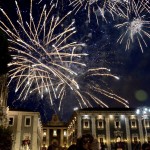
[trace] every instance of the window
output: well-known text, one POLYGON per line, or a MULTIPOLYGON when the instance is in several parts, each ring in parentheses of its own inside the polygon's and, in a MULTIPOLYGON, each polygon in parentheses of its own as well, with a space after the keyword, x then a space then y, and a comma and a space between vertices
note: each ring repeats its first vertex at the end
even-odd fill
POLYGON ((13 126, 14 124, 14 117, 10 117, 9 120, 9 126, 13 126))
POLYGON ((89 129, 90 128, 89 121, 90 120, 84 120, 83 123, 83 128, 85 129, 89 129))
POLYGON ((56 137, 57 135, 57 130, 53 130, 53 136, 56 137))
POLYGON ((30 140, 31 138, 31 134, 29 133, 24 133, 23 136, 23 140, 30 140))
POLYGON ((133 137, 133 141, 136 142, 138 141, 138 137, 133 137))
POLYGON ((26 116, 25 119, 25 125, 26 127, 31 126, 31 117, 30 116, 26 116))
POLYGON ((104 143, 105 141, 105 135, 100 134, 99 136, 98 134, 98 142, 100 143, 104 143))
POLYGON ((46 130, 43 130, 43 137, 47 136, 46 135, 46 130))
POLYGON ((131 120, 131 128, 137 128, 136 120, 131 120))
POLYGON ((103 143, 104 141, 104 139, 100 137, 100 143, 103 143))
POLYGON ((104 126, 103 120, 97 120, 97 128, 101 129, 105 127, 104 126))
POLYGON ((67 135, 67 131, 65 129, 64 131, 64 137, 68 136, 67 135))
POLYGON ((115 121, 115 128, 121 128, 121 126, 120 121, 115 121))
POLYGON ((132 134, 132 142, 137 142, 138 140, 138 134, 132 134))
POLYGON ((145 121, 145 127, 148 128, 150 127, 149 122, 149 120, 147 119, 143 120, 145 121))
POLYGON ((121 142, 121 136, 117 136, 116 141, 117 142, 121 142))

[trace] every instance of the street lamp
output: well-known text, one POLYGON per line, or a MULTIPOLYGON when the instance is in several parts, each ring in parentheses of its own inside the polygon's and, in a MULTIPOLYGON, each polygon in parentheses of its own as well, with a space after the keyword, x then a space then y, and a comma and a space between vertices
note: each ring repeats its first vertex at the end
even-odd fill
POLYGON ((150 115, 150 108, 145 107, 141 107, 136 110, 136 114, 141 116, 143 120, 143 123, 145 131, 145 140, 147 143, 147 131, 146 120, 149 113, 150 115))

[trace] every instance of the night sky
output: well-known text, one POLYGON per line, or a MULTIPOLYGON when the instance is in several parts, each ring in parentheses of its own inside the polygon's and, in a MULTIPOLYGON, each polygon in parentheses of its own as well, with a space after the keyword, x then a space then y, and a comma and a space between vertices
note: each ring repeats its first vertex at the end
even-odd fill
MULTIPOLYGON (((120 17, 114 14, 114 19, 108 11, 105 12, 105 20, 102 16, 97 10, 97 14, 99 25, 98 24, 94 13, 91 12, 90 19, 90 24, 87 13, 89 12, 82 7, 75 15, 75 11, 68 17, 65 20, 62 24, 62 27, 67 26, 70 21, 75 21, 76 33, 70 39, 79 43, 85 43, 85 45, 82 49, 83 53, 88 53, 88 56, 83 58, 83 62, 87 65, 86 69, 82 68, 74 67, 79 74, 77 80, 82 89, 86 86, 90 79, 89 77, 87 81, 84 77, 85 70, 92 68, 105 67, 111 69, 111 73, 119 77, 121 80, 117 80, 108 78, 104 78, 105 83, 101 86, 107 90, 111 89, 116 94, 129 101, 129 107, 150 106, 150 68, 149 70, 150 62, 150 38, 143 36, 147 44, 147 48, 142 42, 143 49, 143 53, 141 50, 138 43, 137 39, 135 38, 133 43, 131 43, 129 50, 125 50, 125 39, 122 44, 117 43, 117 40, 124 31, 124 29, 119 29, 114 26, 117 24, 123 23, 124 20, 120 17)), ((55 100, 55 104, 52 108, 46 95, 42 99, 36 94, 29 96, 24 100, 21 99, 17 100, 19 93, 15 93, 14 85, 15 87, 16 83, 14 80, 9 86, 9 94, 8 103, 9 107, 17 109, 23 109, 27 110, 40 111, 44 122, 50 120, 52 112, 58 113, 61 119, 66 121, 70 116, 72 112, 74 107, 79 107, 78 102, 74 99, 77 99, 69 88, 66 89, 66 96, 63 101, 61 111, 56 111, 59 101, 58 99, 55 100)), ((5 1, 0 0, 0 7, 6 11, 14 24, 17 21, 16 8, 14 0, 6 0, 5 1)), ((59 0, 57 7, 57 9, 53 12, 55 16, 63 16, 70 11, 73 10, 73 6, 69 6, 69 1, 65 0, 59 0)), ((29 7, 30 5, 29 0, 18 0, 18 3, 21 9, 23 15, 26 20, 28 19, 29 7)), ((39 4, 33 5, 33 9, 36 13, 35 14, 34 20, 36 20, 41 7, 45 4, 49 5, 50 1, 48 0, 44 0, 41 2, 38 0, 35 1, 41 3, 39 4)), ((125 107, 114 100, 110 100, 108 97, 101 97, 101 99, 109 104, 109 107, 125 107)), ((150 10, 149 8, 144 12, 146 17, 146 21, 150 21, 150 10)), ((102 84, 99 79, 95 77, 94 82, 98 84, 102 84)), ((7 24, 5 17, 1 13, 0 18, 7 24)), ((97 8, 95 4, 91 4, 91 8, 92 7, 97 8)), ((145 31, 150 34, 150 28, 145 31)), ((119 5, 123 10, 124 8, 120 3, 119 5)), ((92 106, 99 107, 99 105, 92 104, 94 105, 92 106)), ((150 27, 150 22, 146 25, 150 27)), ((55 4, 55 1, 51 2, 55 4)), ((98 97, 101 95, 97 95, 98 97)))

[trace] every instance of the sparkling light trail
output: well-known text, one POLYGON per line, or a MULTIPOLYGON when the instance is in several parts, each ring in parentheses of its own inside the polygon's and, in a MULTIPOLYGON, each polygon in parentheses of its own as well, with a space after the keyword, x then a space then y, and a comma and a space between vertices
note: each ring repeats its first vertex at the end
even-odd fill
MULTIPOLYGON (((17 81, 15 91, 20 94, 18 99, 24 100, 28 99, 28 96, 33 95, 38 93, 43 100, 46 94, 48 95, 51 106, 55 105, 55 100, 59 98, 59 105, 57 109, 60 111, 64 100, 67 94, 68 88, 75 97, 78 102, 80 108, 88 107, 92 107, 94 102, 102 107, 109 107, 109 105, 100 98, 100 95, 107 97, 127 107, 128 107, 128 102, 124 99, 120 97, 112 92, 104 88, 99 81, 105 82, 102 80, 107 77, 113 78, 118 80, 118 77, 110 73, 110 69, 104 68, 93 68, 88 70, 85 63, 83 62, 83 58, 88 55, 81 50, 85 47, 85 43, 78 43, 71 38, 76 32, 73 21, 67 25, 63 24, 64 20, 65 20, 70 16, 71 12, 69 12, 61 18, 53 12, 57 5, 43 5, 41 11, 39 8, 40 13, 35 15, 35 11, 33 13, 34 5, 40 5, 42 1, 38 2, 37 4, 32 0, 30 0, 30 6, 28 14, 29 20, 27 21, 17 1, 15 1, 17 13, 16 14, 18 18, 17 21, 12 20, 3 9, 0 9, 7 22, 0 20, 0 28, 8 35, 10 44, 9 48, 11 52, 13 59, 12 63, 10 65, 10 70, 9 74, 10 78, 9 85, 13 80, 17 81), (79 73, 77 69, 81 69, 84 68, 84 72, 79 73)), ((90 7, 91 6, 99 1, 88 1, 90 7)), ((72 102, 68 100, 68 104, 72 102)), ((74 2, 78 5, 76 0, 74 2)))
POLYGON ((144 0, 140 1, 142 0, 135 1, 133 0, 129 2, 131 3, 127 3, 127 6, 123 9, 119 9, 118 12, 120 17, 124 19, 124 21, 123 23, 119 23, 114 26, 119 29, 123 29, 124 32, 121 34, 117 41, 117 42, 121 44, 125 41, 126 41, 125 48, 125 50, 129 50, 132 44, 136 42, 138 43, 142 52, 144 51, 143 48, 143 46, 146 46, 147 48, 147 44, 145 38, 148 37, 146 38, 150 39, 150 32, 149 34, 150 22, 149 17, 146 16, 150 14, 150 11, 149 2, 144 0))

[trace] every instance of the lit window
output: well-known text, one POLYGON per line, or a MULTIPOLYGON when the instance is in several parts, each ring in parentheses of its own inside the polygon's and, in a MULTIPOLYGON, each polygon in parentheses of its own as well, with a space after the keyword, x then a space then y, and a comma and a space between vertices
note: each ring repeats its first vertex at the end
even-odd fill
POLYGON ((105 142, 105 135, 101 135, 103 134, 99 135, 98 136, 98 141, 100 144, 105 142))
POLYGON ((115 118, 114 117, 113 115, 109 115, 109 116, 111 120, 115 118))
POLYGON ((136 142, 138 141, 138 137, 133 137, 133 141, 136 142))
POLYGON ((29 133, 24 133, 23 136, 23 140, 25 140, 29 141, 31 138, 31 134, 29 133))
POLYGON ((64 131, 64 137, 68 136, 67 135, 67 131, 65 129, 64 131))
POLYGON ((97 128, 104 128, 103 120, 98 120, 97 123, 97 128))
POLYGON ((145 121, 145 127, 148 128, 150 127, 149 120, 147 119, 143 120, 145 121))
POLYGON ((57 134, 57 130, 53 130, 53 136, 55 136, 56 138, 57 134))
POLYGON ((46 134, 46 130, 43 130, 43 135, 45 138, 46 134))
POLYGON ((90 128, 89 121, 90 120, 84 120, 83 123, 83 128, 85 129, 89 129, 90 128))
POLYGON ((25 126, 31 126, 31 117, 30 116, 26 116, 25 119, 25 126))
POLYGON ((136 142, 139 141, 138 134, 134 133, 133 135, 132 133, 132 142, 136 142))
POLYGON ((9 120, 9 126, 15 125, 14 124, 14 117, 10 117, 9 120))
POLYGON ((102 138, 100 138, 100 143, 103 143, 104 141, 104 139, 102 138))
POLYGON ((136 120, 131 120, 131 128, 137 128, 136 120))
POLYGON ((115 121, 115 128, 121 128, 121 126, 120 121, 115 121))

